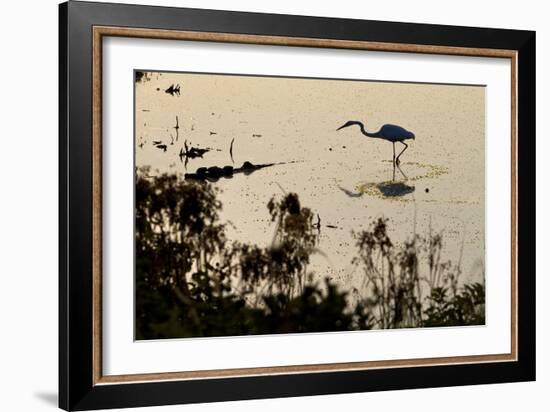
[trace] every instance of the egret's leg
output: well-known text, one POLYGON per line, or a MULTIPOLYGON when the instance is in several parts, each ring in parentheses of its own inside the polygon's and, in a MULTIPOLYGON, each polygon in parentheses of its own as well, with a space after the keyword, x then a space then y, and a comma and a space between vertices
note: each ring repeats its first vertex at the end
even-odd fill
POLYGON ((401 166, 397 165, 397 168, 400 172, 405 180, 408 180, 408 177, 407 176, 400 167, 401 166))
POLYGON ((395 142, 392 142, 393 146, 393 163, 395 164, 396 159, 395 152, 395 142))
POLYGON ((401 151, 397 157, 396 162, 398 164, 400 163, 399 159, 400 157, 405 151, 408 147, 408 145, 403 141, 400 142, 405 146, 402 151, 401 151))

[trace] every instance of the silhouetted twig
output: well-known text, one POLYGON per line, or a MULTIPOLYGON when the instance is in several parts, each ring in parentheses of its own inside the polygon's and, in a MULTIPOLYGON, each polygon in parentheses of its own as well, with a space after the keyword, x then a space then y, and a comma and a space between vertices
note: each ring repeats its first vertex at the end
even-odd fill
POLYGON ((230 154, 231 160, 234 164, 233 153, 233 144, 235 139, 233 138, 230 144, 230 148, 229 152, 230 154))
POLYGON ((179 139, 179 120, 177 115, 176 118, 176 126, 175 124, 174 128, 176 132, 176 139, 174 140, 178 141, 179 139))

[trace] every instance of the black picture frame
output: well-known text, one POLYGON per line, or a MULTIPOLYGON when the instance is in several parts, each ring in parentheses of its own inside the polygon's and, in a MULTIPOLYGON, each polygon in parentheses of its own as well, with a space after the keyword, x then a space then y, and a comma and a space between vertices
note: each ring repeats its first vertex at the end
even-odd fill
POLYGON ((59 5, 59 406, 66 410, 83 410, 314 395, 526 381, 535 380, 535 59, 535 32, 527 31, 296 16, 83 2, 70 2, 59 5), (475 48, 513 50, 517 52, 517 103, 518 163, 517 240, 518 244, 517 331, 518 352, 516 361, 409 367, 313 373, 301 373, 255 376, 97 385, 93 378, 93 288, 92 266, 93 254, 92 205, 92 28, 99 25, 138 28, 261 35, 475 48))

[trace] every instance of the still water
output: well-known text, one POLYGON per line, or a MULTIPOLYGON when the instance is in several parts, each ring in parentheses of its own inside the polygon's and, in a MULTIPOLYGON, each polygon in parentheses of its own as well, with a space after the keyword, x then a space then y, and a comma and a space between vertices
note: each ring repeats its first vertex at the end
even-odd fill
MULTIPOLYGON (((230 239, 264 245, 271 243, 274 230, 266 205, 271 198, 289 192, 297 193, 303 206, 311 208, 319 217, 321 225, 320 252, 314 256, 309 269, 318 278, 330 277, 347 290, 362 283, 362 274, 351 262, 357 251, 353 234, 367 228, 379 215, 389 219, 390 238, 398 242, 408 239, 414 234, 443 233, 443 260, 462 261, 462 282, 482 281, 485 250, 484 238, 485 156, 485 87, 241 76, 175 73, 148 73, 136 84, 135 115, 136 167, 151 166, 151 174, 176 173, 182 177, 202 167, 225 166, 241 167, 246 160, 254 164, 278 164, 246 174, 242 173, 212 183, 221 190, 222 221, 231 222, 227 232, 230 239), (357 126, 335 131, 348 120, 360 120, 371 133, 387 123, 397 124, 415 133, 415 140, 406 140, 410 148, 402 155, 399 168, 392 161, 392 143, 363 136, 357 126), (181 155, 185 142, 189 148, 208 149, 202 156, 185 160, 181 155)), ((399 151, 404 147, 398 142, 395 149, 399 151)))

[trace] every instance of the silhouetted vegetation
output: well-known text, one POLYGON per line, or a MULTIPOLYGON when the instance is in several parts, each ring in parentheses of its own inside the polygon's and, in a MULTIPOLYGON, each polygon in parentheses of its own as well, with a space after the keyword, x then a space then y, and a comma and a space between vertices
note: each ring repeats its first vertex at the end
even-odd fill
POLYGON ((430 235, 425 239, 416 235, 402 246, 393 245, 387 233, 387 222, 383 219, 376 220, 370 229, 356 234, 358 253, 354 263, 364 271, 364 281, 357 299, 352 304, 349 292, 330 281, 308 271, 311 256, 319 252, 319 233, 314 212, 302 205, 296 193, 286 194, 282 199, 272 198, 266 206, 275 230, 275 235, 268 247, 233 241, 226 238, 226 226, 218 217, 222 206, 218 200, 216 186, 202 180, 179 179, 174 175, 148 176, 148 169, 138 170, 136 181, 136 332, 137 339, 359 330, 363 329, 484 324, 485 285, 478 283, 459 286, 460 266, 441 261, 442 236, 430 235), (425 278, 419 274, 420 261, 427 258, 425 278))
POLYGON ((165 90, 165 93, 169 94, 173 96, 179 96, 181 91, 180 86, 179 84, 175 85, 173 83, 170 87, 165 90))
POLYGON ((410 327, 476 325, 485 323, 485 288, 483 283, 466 284, 459 288, 460 265, 441 260, 442 244, 442 235, 429 233, 426 238, 416 234, 402 245, 395 247, 387 233, 387 219, 378 219, 372 225, 371 230, 361 232, 356 237, 360 255, 354 260, 364 270, 364 280, 361 295, 366 297, 363 303, 372 314, 376 328, 399 328, 410 327), (425 259, 426 272, 423 277, 420 269, 422 257, 425 259))
POLYGON ((143 81, 144 82, 151 80, 150 73, 141 71, 136 71, 134 72, 135 76, 135 82, 137 82, 138 83, 143 81))

